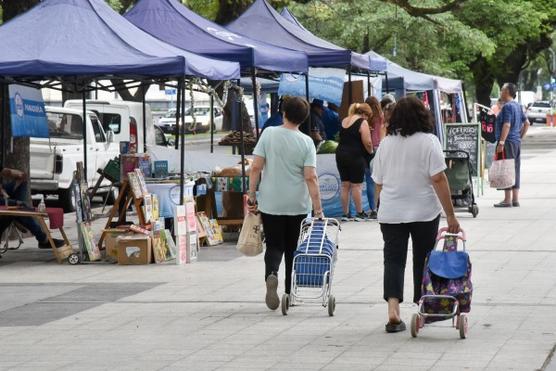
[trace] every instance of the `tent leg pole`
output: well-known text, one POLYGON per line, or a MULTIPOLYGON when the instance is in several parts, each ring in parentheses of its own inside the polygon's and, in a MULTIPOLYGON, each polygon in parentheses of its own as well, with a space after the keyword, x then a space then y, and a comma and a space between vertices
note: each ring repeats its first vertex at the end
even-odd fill
POLYGON ((143 132, 143 153, 147 153, 147 137, 146 106, 146 97, 147 87, 145 84, 142 88, 142 112, 143 120, 142 118, 143 132))
POLYGON ((258 140, 260 135, 259 124, 259 112, 258 93, 256 87, 257 86, 256 77, 256 68, 253 68, 251 77, 252 79, 253 99, 254 111, 254 116, 256 135, 257 140, 258 140))
MULTIPOLYGON (((310 99, 309 80, 309 71, 305 76, 305 85, 306 99, 308 103, 310 103, 310 99)), ((311 116, 310 114, 307 121, 307 125, 303 124, 302 124, 305 130, 305 134, 310 135, 310 133, 312 126, 312 121, 311 116)))
MULTIPOLYGON (((243 122, 242 101, 242 97, 239 92, 237 95, 237 103, 239 111, 239 115, 240 139, 240 149, 241 161, 242 183, 242 194, 246 194, 247 190, 246 181, 245 158, 245 144, 244 137, 243 122)), ((237 80, 239 91, 241 90, 240 80, 237 80)))
POLYGON ((370 71, 367 71, 367 95, 369 98, 372 94, 371 93, 371 80, 370 71))
POLYGON ((210 154, 214 153, 214 130, 215 132, 214 123, 215 118, 214 109, 214 96, 212 93, 210 96, 210 115, 211 119, 210 138, 210 154))
POLYGON ((82 123, 83 127, 83 141, 84 145, 83 150, 83 159, 84 177, 87 182, 88 177, 87 154, 87 109, 86 98, 85 83, 83 83, 82 92, 82 109, 83 119, 82 123))
POLYGON ((0 150, 0 167, 2 168, 4 167, 5 153, 4 149, 6 145, 5 142, 6 132, 5 117, 6 109, 5 111, 6 105, 6 93, 5 95, 6 86, 4 83, 0 83, 0 98, 1 102, 0 107, 0 142, 2 143, 2 147, 0 150))
POLYGON ((353 101, 352 82, 352 76, 351 65, 349 66, 348 75, 348 99, 349 105, 351 105, 353 101))
POLYGON ((185 82, 183 76, 181 79, 181 89, 183 89, 181 96, 182 100, 181 101, 181 120, 182 124, 180 127, 180 170, 181 168, 180 177, 180 205, 184 205, 184 195, 185 173, 185 88, 185 82))
POLYGON ((181 98, 182 94, 181 84, 182 82, 181 77, 178 81, 176 103, 176 122, 174 131, 175 139, 175 150, 179 149, 180 133, 180 128, 181 98))
POLYGON ((389 83, 388 74, 389 73, 385 72, 385 80, 386 94, 390 93, 389 92, 389 83))

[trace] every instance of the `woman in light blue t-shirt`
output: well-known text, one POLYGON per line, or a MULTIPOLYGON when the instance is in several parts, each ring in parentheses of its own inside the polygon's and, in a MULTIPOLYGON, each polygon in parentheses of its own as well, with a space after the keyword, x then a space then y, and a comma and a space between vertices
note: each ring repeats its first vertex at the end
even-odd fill
POLYGON ((312 210, 316 217, 322 217, 322 211, 316 167, 316 152, 312 139, 299 130, 299 126, 309 117, 309 103, 301 98, 293 97, 284 100, 282 106, 284 123, 280 126, 265 129, 254 151, 254 159, 250 174, 249 198, 250 212, 261 212, 266 242, 265 267, 266 296, 265 301, 270 310, 278 309, 280 302, 277 291, 278 285, 278 272, 283 254, 285 257, 286 268, 285 277, 285 293, 290 293, 293 256, 299 236, 301 222, 312 210), (259 189, 258 200, 256 192, 257 185, 259 189), (259 183, 262 172, 262 179, 259 183))

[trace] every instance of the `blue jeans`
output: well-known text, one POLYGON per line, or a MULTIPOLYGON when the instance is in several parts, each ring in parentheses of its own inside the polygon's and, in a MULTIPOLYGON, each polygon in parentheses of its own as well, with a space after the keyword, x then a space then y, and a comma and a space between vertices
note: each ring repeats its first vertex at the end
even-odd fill
POLYGON ((371 176, 372 172, 372 168, 366 166, 365 170, 365 174, 366 192, 370 209, 371 210, 375 210, 375 184, 371 176))
MULTIPOLYGON (((46 241, 47 237, 41 227, 33 217, 2 217, 0 220, 0 230, 3 231, 14 220, 16 221, 34 235, 38 242, 42 243, 46 241)), ((9 182, 2 185, 7 194, 9 195, 8 204, 12 206, 17 205, 21 205, 34 210, 31 205, 27 204, 28 184, 27 182, 23 182, 17 187, 15 182, 9 182)), ((0 195, 0 205, 5 205, 5 201, 0 195)))

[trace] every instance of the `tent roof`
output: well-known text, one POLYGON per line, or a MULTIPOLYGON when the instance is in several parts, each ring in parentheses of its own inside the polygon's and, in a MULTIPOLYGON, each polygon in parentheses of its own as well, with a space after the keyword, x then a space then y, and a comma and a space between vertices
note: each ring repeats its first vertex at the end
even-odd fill
POLYGON ((282 17, 277 11, 270 6, 266 0, 256 0, 240 17, 227 26, 228 30, 246 35, 257 40, 278 46, 306 52, 309 57, 309 66, 332 67, 348 67, 352 61, 351 58, 351 51, 337 46, 319 38, 301 29, 282 17))
POLYGON ((239 62, 242 68, 255 67, 269 71, 292 72, 303 72, 307 70, 307 55, 301 52, 274 46, 228 31, 223 27, 206 19, 192 11, 176 0, 140 0, 124 17, 140 28, 163 41, 180 48, 209 57, 239 62))
POLYGON ((0 76, 52 78, 63 76, 180 76, 187 75, 219 80, 235 78, 239 77, 239 64, 213 60, 184 51, 162 42, 137 28, 113 10, 102 0, 44 0, 32 9, 0 27, 0 42, 2 49, 0 56, 0 76))
MULTIPOLYGON (((287 7, 284 7, 280 15, 291 23, 298 27, 304 40, 313 41, 318 41, 320 44, 329 48, 333 48, 341 50, 347 50, 318 37, 305 28, 287 7)), ((355 67, 366 71, 370 69, 370 62, 368 56, 357 53, 351 51, 351 65, 355 67)))
POLYGON ((289 9, 286 7, 285 6, 279 14, 287 20, 296 25, 300 28, 306 31, 308 31, 289 9))
POLYGON ((449 79, 419 72, 413 71, 403 67, 387 59, 374 51, 371 51, 367 53, 372 60, 381 58, 386 60, 388 77, 400 77, 404 79, 404 83, 405 89, 417 91, 432 90, 437 89, 447 93, 463 92, 462 83, 460 80, 449 79))

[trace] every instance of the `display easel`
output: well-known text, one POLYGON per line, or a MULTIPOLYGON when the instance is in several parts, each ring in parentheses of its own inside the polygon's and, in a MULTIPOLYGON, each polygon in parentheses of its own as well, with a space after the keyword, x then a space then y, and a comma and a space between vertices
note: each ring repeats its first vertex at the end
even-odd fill
POLYGON ((79 259, 81 262, 85 262, 85 251, 87 254, 88 261, 95 261, 101 259, 101 255, 98 247, 94 239, 91 226, 92 214, 87 181, 85 175, 85 170, 82 162, 77 162, 76 171, 74 172, 74 176, 72 188, 73 196, 75 200, 76 208, 76 220, 78 228, 79 252, 79 259))
MULTIPOLYGON (((143 194, 136 194, 131 186, 129 179, 125 179, 121 184, 119 195, 114 204, 109 214, 107 222, 104 228, 106 230, 112 228, 112 224, 115 217, 118 217, 118 224, 124 224, 125 222, 127 211, 132 203, 135 207, 140 225, 143 226, 147 224, 145 215, 142 208, 143 198, 143 194)), ((98 247, 101 248, 105 237, 106 232, 103 232, 98 243, 98 247)))

